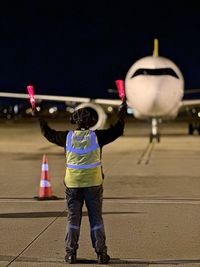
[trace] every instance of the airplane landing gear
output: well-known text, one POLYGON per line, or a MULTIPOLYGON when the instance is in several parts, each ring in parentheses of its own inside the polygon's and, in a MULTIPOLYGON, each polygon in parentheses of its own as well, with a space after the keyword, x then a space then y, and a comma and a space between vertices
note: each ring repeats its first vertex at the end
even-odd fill
POLYGON ((158 131, 158 120, 157 118, 153 118, 152 121, 152 126, 151 131, 152 129, 150 136, 150 143, 152 143, 155 138, 156 140, 159 144, 160 140, 160 135, 158 131))
POLYGON ((189 135, 193 135, 196 130, 200 136, 200 123, 189 123, 188 128, 188 133, 189 135))
POLYGON ((150 140, 149 138, 150 142, 151 143, 152 143, 154 139, 159 143, 160 141, 160 134, 159 133, 155 135, 154 136, 151 132, 150 136, 150 140))

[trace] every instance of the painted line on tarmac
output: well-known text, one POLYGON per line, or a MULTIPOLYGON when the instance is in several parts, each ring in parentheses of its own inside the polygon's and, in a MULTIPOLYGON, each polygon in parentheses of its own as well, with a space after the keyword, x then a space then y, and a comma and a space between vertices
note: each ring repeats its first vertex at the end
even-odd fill
POLYGON ((4 203, 14 203, 12 202, 17 203, 39 203, 46 202, 44 203, 49 202, 49 203, 52 202, 62 202, 66 200, 64 197, 59 197, 55 199, 42 199, 42 200, 36 197, 23 197, 25 198, 21 197, 22 198, 18 197, 0 197, 0 204, 1 202, 4 203))
POLYGON ((189 204, 193 205, 195 204, 199 205, 200 203, 200 199, 153 199, 155 200, 149 199, 140 199, 120 200, 114 199, 116 200, 104 200, 104 203, 110 203, 127 204, 189 204))
POLYGON ((141 265, 142 267, 146 267, 152 265, 161 265, 170 266, 175 265, 179 266, 179 264, 186 266, 186 265, 191 266, 191 264, 198 264, 199 267, 200 259, 171 259, 151 260, 133 259, 114 259, 110 261, 111 264, 115 264, 118 266, 124 266, 124 263, 125 264, 129 265, 130 263, 132 267, 132 264, 139 266, 137 265, 141 265), (123 265, 121 265, 122 263, 123 265))
MULTIPOLYGON (((121 204, 189 204, 193 205, 195 204, 199 205, 200 203, 200 199, 192 198, 189 199, 185 198, 171 198, 173 199, 167 198, 154 198, 156 199, 148 198, 123 198, 105 198, 103 199, 104 203, 109 203, 116 204, 114 203, 121 204)), ((28 200, 24 199, 7 199, 9 198, 3 199, 4 198, 0 199, 0 203, 40 203, 38 204, 45 203, 50 203, 48 204, 54 203, 52 204, 58 203, 62 203, 66 201, 65 199, 55 200, 46 200, 40 201, 33 199, 28 200)))
POLYGON ((41 203, 39 204, 44 203, 48 203, 46 202, 50 203, 54 203, 55 205, 55 201, 57 203, 61 202, 65 202, 65 200, 46 200, 40 201, 32 199, 33 200, 23 200, 15 199, 17 200, 11 199, 0 199, 0 203, 41 203))
POLYGON ((6 267, 11 265, 13 262, 17 261, 18 257, 19 259, 20 257, 34 242, 45 232, 46 232, 47 229, 53 224, 54 224, 57 219, 60 218, 65 211, 65 210, 61 212, 60 213, 56 218, 55 218, 40 232, 26 247, 16 256, 6 265, 6 267))
POLYGON ((138 165, 142 164, 142 163, 146 165, 149 164, 153 150, 154 146, 154 143, 148 143, 148 144, 140 156, 137 162, 138 165))
MULTIPOLYGON (((198 264, 200 263, 200 259, 156 259, 152 260, 132 258, 111 258, 109 264, 120 266, 124 266, 124 264, 128 264, 126 265, 133 264, 139 264, 142 266, 146 266, 158 264, 167 265, 171 266, 172 264, 175 265, 183 264, 185 265, 194 264, 198 264)), ((53 258, 43 257, 18 257, 15 261, 15 262, 38 263, 64 263, 64 258, 58 257, 53 258)), ((77 264, 84 264, 84 266, 88 266, 87 265, 91 266, 91 264, 95 264, 97 263, 96 259, 90 259, 78 258, 77 260, 77 264)), ((0 255, 0 262, 10 260, 14 257, 12 256, 8 256, 0 255)))

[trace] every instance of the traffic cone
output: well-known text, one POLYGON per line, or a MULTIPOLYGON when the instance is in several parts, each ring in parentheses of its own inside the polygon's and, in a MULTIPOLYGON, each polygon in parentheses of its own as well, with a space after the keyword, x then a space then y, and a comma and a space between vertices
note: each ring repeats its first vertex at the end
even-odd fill
POLYGON ((36 199, 41 200, 53 200, 57 199, 57 197, 53 195, 52 189, 50 181, 48 163, 47 157, 44 153, 43 157, 42 166, 41 174, 40 185, 38 198, 37 196, 36 199))

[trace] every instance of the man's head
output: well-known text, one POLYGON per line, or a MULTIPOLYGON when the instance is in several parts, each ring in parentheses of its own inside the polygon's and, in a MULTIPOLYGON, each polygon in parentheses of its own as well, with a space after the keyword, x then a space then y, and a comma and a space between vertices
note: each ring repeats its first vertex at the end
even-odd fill
POLYGON ((92 117, 90 111, 86 108, 81 108, 77 110, 72 114, 72 115, 70 120, 72 124, 77 124, 77 125, 79 129, 83 128, 85 129, 89 129, 91 126, 92 117))

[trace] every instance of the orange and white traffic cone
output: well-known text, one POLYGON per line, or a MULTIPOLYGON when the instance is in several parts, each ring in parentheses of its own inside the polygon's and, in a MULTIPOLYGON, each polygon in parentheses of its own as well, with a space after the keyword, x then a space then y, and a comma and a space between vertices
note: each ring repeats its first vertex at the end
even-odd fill
POLYGON ((39 200, 53 200, 57 199, 57 197, 53 195, 52 189, 50 181, 48 163, 47 157, 44 153, 43 158, 42 164, 41 177, 40 181, 39 196, 37 197, 35 197, 39 200))

